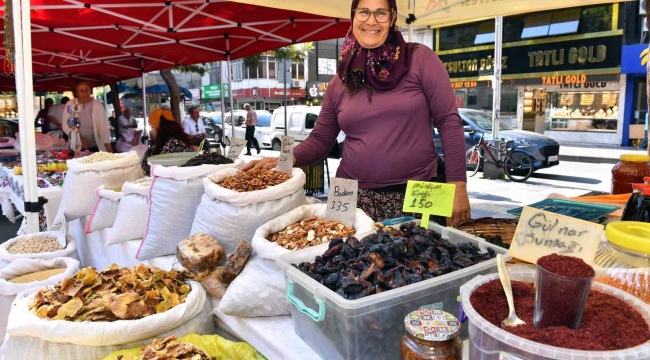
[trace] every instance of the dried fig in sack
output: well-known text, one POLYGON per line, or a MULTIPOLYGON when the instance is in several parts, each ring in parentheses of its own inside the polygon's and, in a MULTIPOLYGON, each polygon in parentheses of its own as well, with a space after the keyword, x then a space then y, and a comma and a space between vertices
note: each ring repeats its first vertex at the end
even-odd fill
POLYGON ((217 265, 225 256, 225 251, 222 245, 216 239, 209 235, 204 233, 198 233, 178 243, 176 250, 176 257, 183 267, 197 275, 206 275, 216 269, 217 265))

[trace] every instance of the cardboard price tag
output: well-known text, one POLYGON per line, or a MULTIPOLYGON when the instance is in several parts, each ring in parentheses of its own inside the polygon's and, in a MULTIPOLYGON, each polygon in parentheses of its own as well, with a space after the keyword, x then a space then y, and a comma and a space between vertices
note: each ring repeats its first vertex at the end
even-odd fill
POLYGON ((556 253, 561 255, 572 256, 580 258, 588 264, 593 264, 604 227, 601 225, 529 207, 524 207, 508 255, 535 264, 540 257, 556 253))
POLYGON ((349 179, 333 178, 330 187, 328 198, 326 216, 327 220, 333 220, 338 221, 347 226, 352 226, 354 222, 357 204, 358 190, 358 181, 349 179))
POLYGON ((407 186, 403 208, 403 212, 419 213, 423 215, 421 225, 423 227, 428 227, 429 215, 436 215, 448 217, 452 215, 456 185, 454 184, 449 184, 409 180, 407 186))
POLYGON ((294 138, 290 136, 281 136, 281 141, 282 145, 278 163, 276 167, 277 170, 290 174, 292 173, 293 163, 293 156, 294 138))
POLYGON ((234 161, 238 159, 241 153, 244 149, 246 147, 247 141, 243 139, 233 138, 232 138, 230 142, 230 149, 226 157, 234 161))

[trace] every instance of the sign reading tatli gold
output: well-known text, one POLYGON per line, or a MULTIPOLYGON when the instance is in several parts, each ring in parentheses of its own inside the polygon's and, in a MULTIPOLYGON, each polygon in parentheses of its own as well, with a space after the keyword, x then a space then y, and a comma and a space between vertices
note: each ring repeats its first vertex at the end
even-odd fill
POLYGON ((554 65, 564 65, 565 61, 572 65, 577 63, 581 64, 590 63, 598 63, 606 60, 607 52, 607 47, 604 45, 599 45, 597 46, 592 46, 570 47, 566 53, 564 48, 541 51, 534 51, 528 52, 529 62, 529 66, 530 68, 554 65))

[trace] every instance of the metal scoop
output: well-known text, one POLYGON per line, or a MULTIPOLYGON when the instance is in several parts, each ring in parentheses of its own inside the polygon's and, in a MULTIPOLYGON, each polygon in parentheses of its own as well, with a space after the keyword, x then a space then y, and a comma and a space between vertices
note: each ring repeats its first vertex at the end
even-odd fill
POLYGON ((497 264, 500 280, 506 296, 509 308, 509 316, 501 322, 501 328, 516 326, 525 324, 525 322, 518 318, 515 311, 511 282, 506 269, 506 265, 501 254, 497 254, 497 264))

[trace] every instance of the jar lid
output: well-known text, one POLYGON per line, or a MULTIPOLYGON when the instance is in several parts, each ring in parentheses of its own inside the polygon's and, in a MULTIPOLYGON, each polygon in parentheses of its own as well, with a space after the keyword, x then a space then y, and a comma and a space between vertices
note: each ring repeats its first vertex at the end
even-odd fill
POLYGON ((650 177, 647 176, 643 178, 643 180, 646 184, 650 183, 650 177))
POLYGON ((650 184, 640 183, 638 184, 633 184, 632 187, 634 189, 641 189, 650 188, 650 184))
POLYGON ((622 249, 645 254, 650 255, 650 223, 636 222, 621 221, 608 224, 606 228, 606 236, 608 241, 614 245, 622 249))
POLYGON ((626 154, 620 156, 620 160, 625 162, 640 163, 650 162, 650 156, 637 154, 626 154))
POLYGON ((405 330, 413 336, 428 341, 445 341, 453 339, 457 336, 460 329, 460 323, 456 317, 446 312, 440 310, 424 309, 411 312, 404 319, 405 330))

